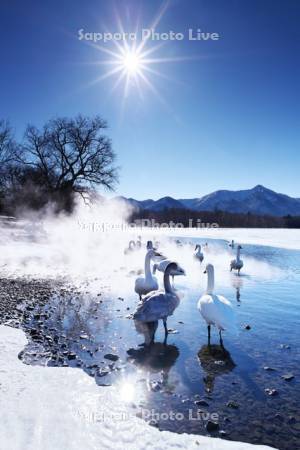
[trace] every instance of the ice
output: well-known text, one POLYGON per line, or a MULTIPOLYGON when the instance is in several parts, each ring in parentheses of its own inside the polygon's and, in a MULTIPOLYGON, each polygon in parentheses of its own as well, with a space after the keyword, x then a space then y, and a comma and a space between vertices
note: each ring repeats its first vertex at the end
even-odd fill
POLYGON ((27 343, 24 333, 20 330, 0 325, 0 400, 3 410, 0 426, 0 447, 6 450, 98 450, 112 449, 116 450, 173 449, 229 450, 266 449, 270 447, 222 440, 208 437, 173 433, 165 431, 161 432, 135 416, 137 409, 130 409, 123 400, 117 387, 98 387, 93 379, 80 370, 69 368, 55 368, 25 365, 16 357, 27 343))

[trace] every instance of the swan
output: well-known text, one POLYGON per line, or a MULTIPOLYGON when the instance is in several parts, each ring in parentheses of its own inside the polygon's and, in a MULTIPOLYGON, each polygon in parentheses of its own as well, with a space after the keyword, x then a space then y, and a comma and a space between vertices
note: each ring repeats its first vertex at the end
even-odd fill
MULTIPOLYGON (((154 323, 159 320, 163 320, 165 332, 165 341, 168 335, 167 322, 167 317, 173 314, 174 310, 178 307, 180 300, 178 295, 172 287, 170 283, 170 277, 173 273, 177 275, 185 275, 184 271, 176 262, 169 262, 164 272, 164 291, 155 292, 151 292, 142 299, 138 305, 133 315, 133 319, 141 322, 154 323)), ((152 342, 154 341, 154 335, 153 333, 152 342)))
POLYGON ((129 241, 128 249, 127 247, 124 251, 124 254, 127 254, 133 252, 135 249, 135 245, 136 247, 135 241, 131 240, 132 241, 129 241))
POLYGON ((139 249, 143 246, 142 245, 141 236, 138 236, 138 240, 136 242, 136 248, 139 249))
POLYGON ((234 241, 233 239, 229 245, 229 248, 230 246, 233 250, 234 246, 234 241))
POLYGON ((201 264, 204 258, 204 256, 202 252, 201 251, 201 245, 197 244, 195 248, 194 257, 200 261, 201 264))
POLYGON ((197 307, 200 313, 208 325, 208 343, 210 346, 210 338, 211 324, 217 327, 219 331, 220 343, 223 347, 222 331, 228 329, 235 329, 235 316, 233 308, 229 300, 223 296, 214 294, 214 266, 211 264, 207 264, 206 269, 203 273, 207 273, 207 277, 208 277, 206 293, 199 299, 197 307))
POLYGON ((141 300, 141 295, 145 295, 152 291, 158 290, 158 283, 156 278, 152 276, 150 265, 150 260, 160 261, 166 258, 156 251, 153 248, 148 250, 145 256, 145 277, 140 277, 135 280, 135 291, 139 296, 141 300))
POLYGON ((243 262, 240 258, 240 251, 242 248, 241 244, 240 246, 239 244, 237 247, 237 254, 236 259, 232 260, 230 264, 230 271, 234 270, 233 269, 238 271, 238 274, 240 274, 240 271, 243 266, 243 262))

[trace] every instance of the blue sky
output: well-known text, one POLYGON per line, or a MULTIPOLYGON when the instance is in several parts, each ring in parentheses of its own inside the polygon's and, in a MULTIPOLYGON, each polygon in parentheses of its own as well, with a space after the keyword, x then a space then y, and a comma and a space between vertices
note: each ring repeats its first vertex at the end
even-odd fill
MULTIPOLYGON (((46 0, 42 2, 30 0, 1 0, 0 52, 1 56, 0 117, 9 118, 20 137, 28 121, 37 125, 56 115, 99 114, 109 122, 108 134, 112 139, 121 169, 117 193, 141 199, 170 195, 176 198, 197 197, 218 189, 240 189, 262 184, 277 191, 300 197, 300 27, 300 4, 298 0, 171 0, 155 31, 162 32, 172 30, 186 34, 189 28, 219 33, 220 39, 216 41, 168 41, 150 56, 161 59, 176 60, 157 63, 150 66, 164 76, 148 73, 147 77, 160 96, 161 101, 145 83, 141 83, 141 93, 132 81, 125 99, 123 82, 112 92, 117 76, 112 76, 93 84, 91 82, 105 73, 110 67, 103 64, 93 64, 109 59, 108 55, 78 39, 78 30, 97 32, 118 32, 116 13, 120 17, 126 31, 134 31, 138 17, 140 28, 148 28, 161 7, 163 2, 155 0, 130 0, 126 1, 100 0, 46 0)), ((107 50, 115 50, 113 43, 100 44, 107 50)), ((146 48, 152 48, 160 42, 148 41, 146 48)))

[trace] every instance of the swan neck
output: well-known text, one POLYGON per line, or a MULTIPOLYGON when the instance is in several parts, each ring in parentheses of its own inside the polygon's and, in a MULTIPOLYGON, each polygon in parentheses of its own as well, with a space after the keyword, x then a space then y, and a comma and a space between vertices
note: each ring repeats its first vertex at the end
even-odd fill
POLYGON ((209 294, 213 294, 214 288, 214 270, 212 269, 213 270, 209 270, 207 274, 208 275, 207 284, 207 288, 206 293, 209 294))
POLYGON ((241 260, 240 259, 240 248, 237 248, 237 261, 241 260))
POLYGON ((170 280, 170 270, 166 269, 166 271, 164 273, 164 288, 166 293, 173 293, 174 291, 171 285, 170 280))
POLYGON ((145 258, 145 266, 144 264, 145 278, 148 279, 152 279, 152 277, 150 265, 150 260, 151 258, 149 252, 147 252, 145 258))

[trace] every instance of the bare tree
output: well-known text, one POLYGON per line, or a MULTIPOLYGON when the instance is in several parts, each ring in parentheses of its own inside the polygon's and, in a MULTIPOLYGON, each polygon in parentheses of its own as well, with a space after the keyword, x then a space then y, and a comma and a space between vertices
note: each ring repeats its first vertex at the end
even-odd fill
POLYGON ((0 162, 1 166, 8 163, 12 161, 14 152, 16 145, 14 138, 12 129, 8 121, 2 120, 0 120, 0 162))
POLYGON ((40 179, 52 192, 62 192, 68 190, 73 192, 84 193, 89 189, 101 186, 111 190, 117 181, 117 169, 114 164, 115 160, 115 154, 112 149, 110 140, 102 133, 107 127, 106 122, 99 117, 90 118, 79 115, 73 119, 65 118, 57 118, 50 121, 40 130, 33 126, 27 126, 24 142, 18 152, 17 159, 21 163, 34 169, 40 174, 40 179))

